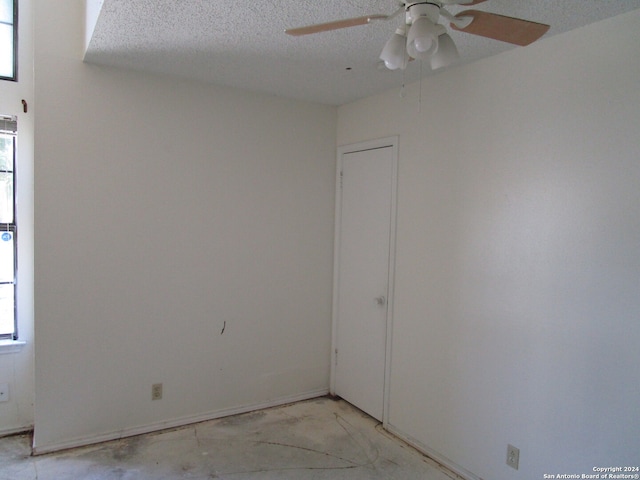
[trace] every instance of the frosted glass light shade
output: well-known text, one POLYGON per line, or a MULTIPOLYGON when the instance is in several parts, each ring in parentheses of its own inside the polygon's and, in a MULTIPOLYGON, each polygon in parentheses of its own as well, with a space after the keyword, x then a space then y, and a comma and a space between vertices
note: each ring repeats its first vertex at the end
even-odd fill
POLYGON ((431 58, 430 63, 433 70, 451 65, 454 62, 459 58, 459 54, 455 44, 449 35, 445 33, 438 37, 438 48, 431 58))
POLYGON ((440 32, 436 25, 426 17, 419 17, 414 21, 409 30, 407 40, 407 51, 412 58, 419 59, 428 59, 438 49, 438 34, 440 32))
POLYGON ((402 69, 406 68, 408 61, 408 56, 406 52, 406 38, 403 34, 397 32, 386 42, 379 59, 383 60, 386 67, 391 70, 402 69))

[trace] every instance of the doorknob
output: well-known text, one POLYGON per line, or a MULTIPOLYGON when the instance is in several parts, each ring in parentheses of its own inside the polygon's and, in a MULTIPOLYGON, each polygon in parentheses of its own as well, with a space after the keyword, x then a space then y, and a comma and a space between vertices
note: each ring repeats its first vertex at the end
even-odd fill
POLYGON ((385 296, 378 296, 380 297, 376 297, 375 300, 376 304, 380 306, 384 306, 386 302, 386 300, 385 296))

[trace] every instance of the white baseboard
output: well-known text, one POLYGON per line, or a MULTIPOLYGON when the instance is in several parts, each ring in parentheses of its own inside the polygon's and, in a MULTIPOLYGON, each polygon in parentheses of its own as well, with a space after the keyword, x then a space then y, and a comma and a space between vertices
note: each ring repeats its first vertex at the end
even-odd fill
POLYGON ((32 453, 36 456, 62 450, 84 446, 158 431, 180 427, 201 422, 263 409, 270 408, 323 396, 329 393, 328 388, 295 395, 277 398, 269 401, 218 410, 195 415, 185 416, 170 420, 129 428, 107 433, 80 437, 61 442, 35 446, 32 453))
POLYGON ((384 427, 391 433, 412 446, 422 453, 426 455, 464 479, 467 480, 482 480, 481 478, 456 464, 447 458, 441 455, 414 438, 404 433, 389 423, 384 427))
POLYGON ((0 438, 3 437, 17 434, 30 432, 33 431, 33 425, 26 425, 28 426, 0 429, 0 438))

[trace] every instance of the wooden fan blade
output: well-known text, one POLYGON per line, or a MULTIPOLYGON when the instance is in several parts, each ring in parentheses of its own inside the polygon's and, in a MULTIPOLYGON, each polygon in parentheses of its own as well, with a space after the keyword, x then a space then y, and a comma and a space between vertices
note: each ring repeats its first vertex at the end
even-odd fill
POLYGON ((297 28, 284 30, 286 34, 294 36, 299 36, 323 32, 356 26, 369 24, 371 21, 376 20, 388 19, 389 15, 368 15, 370 16, 365 16, 342 20, 313 25, 297 28))
POLYGON ((456 17, 472 16, 473 20, 470 25, 464 28, 458 28, 452 23, 450 28, 457 30, 517 45, 522 46, 528 45, 542 37, 549 29, 549 25, 542 24, 521 19, 504 16, 487 12, 474 10, 468 10, 457 14, 456 17))
POLYGON ((481 3, 483 3, 488 0, 441 0, 442 5, 459 5, 468 6, 475 5, 481 3))

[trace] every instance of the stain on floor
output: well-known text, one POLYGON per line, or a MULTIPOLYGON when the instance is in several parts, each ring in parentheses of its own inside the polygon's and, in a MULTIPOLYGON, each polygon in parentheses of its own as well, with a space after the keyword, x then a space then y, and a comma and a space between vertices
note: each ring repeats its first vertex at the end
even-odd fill
POLYGON ((0 480, 167 480, 171 479, 274 480, 355 480, 359 479, 448 480, 461 478, 383 430, 379 423, 345 402, 322 398, 196 424, 176 429, 128 438, 36 457, 30 456, 30 435, 17 435, 0 439, 0 480))

